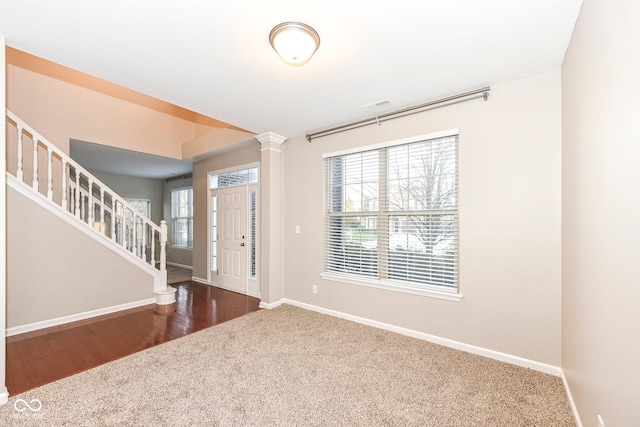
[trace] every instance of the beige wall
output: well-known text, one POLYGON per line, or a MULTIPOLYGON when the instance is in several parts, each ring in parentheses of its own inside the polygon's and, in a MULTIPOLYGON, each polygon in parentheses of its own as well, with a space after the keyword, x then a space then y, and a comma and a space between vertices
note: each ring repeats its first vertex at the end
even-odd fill
POLYGON ((556 366, 560 366, 560 183, 561 179, 560 70, 494 86, 488 101, 476 100, 423 113, 315 140, 309 144, 304 138, 287 140, 284 155, 284 271, 285 297, 329 309, 367 318, 556 366), (460 289, 465 297, 461 303, 324 280, 319 276, 323 271, 323 153, 444 130, 459 128, 460 289), (311 293, 313 283, 318 285, 318 294, 311 293), (295 234, 295 225, 301 225, 301 234, 295 234))
POLYGON ((260 145, 257 140, 253 139, 238 145, 236 150, 228 153, 215 155, 209 158, 194 163, 193 174, 194 208, 194 235, 193 258, 193 275, 199 279, 208 280, 208 203, 209 195, 207 177, 208 172, 234 167, 260 161, 260 145))
POLYGON ((7 327, 14 327, 132 302, 153 298, 153 279, 150 273, 146 272, 103 245, 95 241, 12 188, 8 186, 7 197, 7 244, 10 249, 7 254, 7 298, 10 303, 7 309, 7 327))
MULTIPOLYGON (((7 68, 7 105, 10 110, 49 140, 68 154, 70 138, 173 158, 182 158, 182 143, 189 141, 196 137, 196 124, 164 113, 59 80, 9 64, 7 68)), ((200 125, 199 132, 204 131, 200 125)))
MULTIPOLYGON (((5 175, 6 166, 5 161, 5 156, 0 156, 0 169, 1 173, 0 180, 0 340, 4 345, 5 341, 6 319, 6 198, 5 175)), ((0 346, 0 404, 5 403, 8 396, 6 385, 6 345, 0 346)), ((5 38, 0 34, 0 82, 6 81, 5 76, 5 38)), ((3 152, 6 152, 6 121, 4 121, 0 128, 0 139, 2 142, 3 152)), ((0 110, 5 111, 5 85, 0 83, 0 110)))
POLYGON ((640 3, 636 0, 585 0, 562 68, 563 172, 563 226, 562 363, 564 372, 584 426, 596 426, 599 413, 607 427, 638 425, 640 418, 640 311, 637 303, 640 298, 640 275, 637 268, 640 255, 640 88, 638 81, 640 74, 640 3))

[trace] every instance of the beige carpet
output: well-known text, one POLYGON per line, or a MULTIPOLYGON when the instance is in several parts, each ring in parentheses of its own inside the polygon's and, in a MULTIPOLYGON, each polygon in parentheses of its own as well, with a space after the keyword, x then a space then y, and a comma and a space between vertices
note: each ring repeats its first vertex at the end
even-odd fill
POLYGON ((388 332, 289 306, 282 306, 272 310, 262 310, 13 397, 0 410, 0 425, 111 426, 435 426, 575 426, 561 380, 555 377, 388 332), (21 399, 35 408, 41 403, 41 411, 33 412, 16 399, 21 399))

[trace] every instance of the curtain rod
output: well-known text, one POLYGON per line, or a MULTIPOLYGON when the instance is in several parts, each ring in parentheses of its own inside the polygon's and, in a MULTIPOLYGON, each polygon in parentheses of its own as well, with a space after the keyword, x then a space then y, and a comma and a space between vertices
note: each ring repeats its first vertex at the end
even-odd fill
POLYGON ((428 110, 482 97, 486 101, 489 95, 490 87, 483 88, 451 96, 422 104, 398 110, 373 117, 312 133, 306 134, 306 138, 309 143, 314 139, 374 124, 380 125, 381 122, 398 118, 428 110))
POLYGON ((190 173, 185 175, 170 177, 171 178, 166 178, 165 181, 167 183, 178 180, 192 178, 192 174, 190 173))

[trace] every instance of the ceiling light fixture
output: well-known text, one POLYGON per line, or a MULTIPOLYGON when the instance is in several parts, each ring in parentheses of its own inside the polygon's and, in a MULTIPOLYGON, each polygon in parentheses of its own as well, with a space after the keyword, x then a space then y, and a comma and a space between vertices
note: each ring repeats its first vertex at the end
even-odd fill
POLYGON ((311 27, 303 23, 295 22, 284 22, 274 27, 269 36, 269 41, 271 45, 285 63, 294 66, 300 66, 306 64, 318 48, 320 43, 320 38, 317 32, 311 27))

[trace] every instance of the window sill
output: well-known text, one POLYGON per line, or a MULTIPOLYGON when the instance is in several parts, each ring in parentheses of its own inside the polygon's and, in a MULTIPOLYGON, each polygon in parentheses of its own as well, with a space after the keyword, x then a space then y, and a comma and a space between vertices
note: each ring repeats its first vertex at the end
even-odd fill
POLYGON ((324 280, 328 280, 355 285, 364 286, 423 296, 459 302, 463 299, 463 295, 455 291, 447 291, 435 289, 398 284, 394 282, 348 275, 324 272, 320 275, 324 280))

